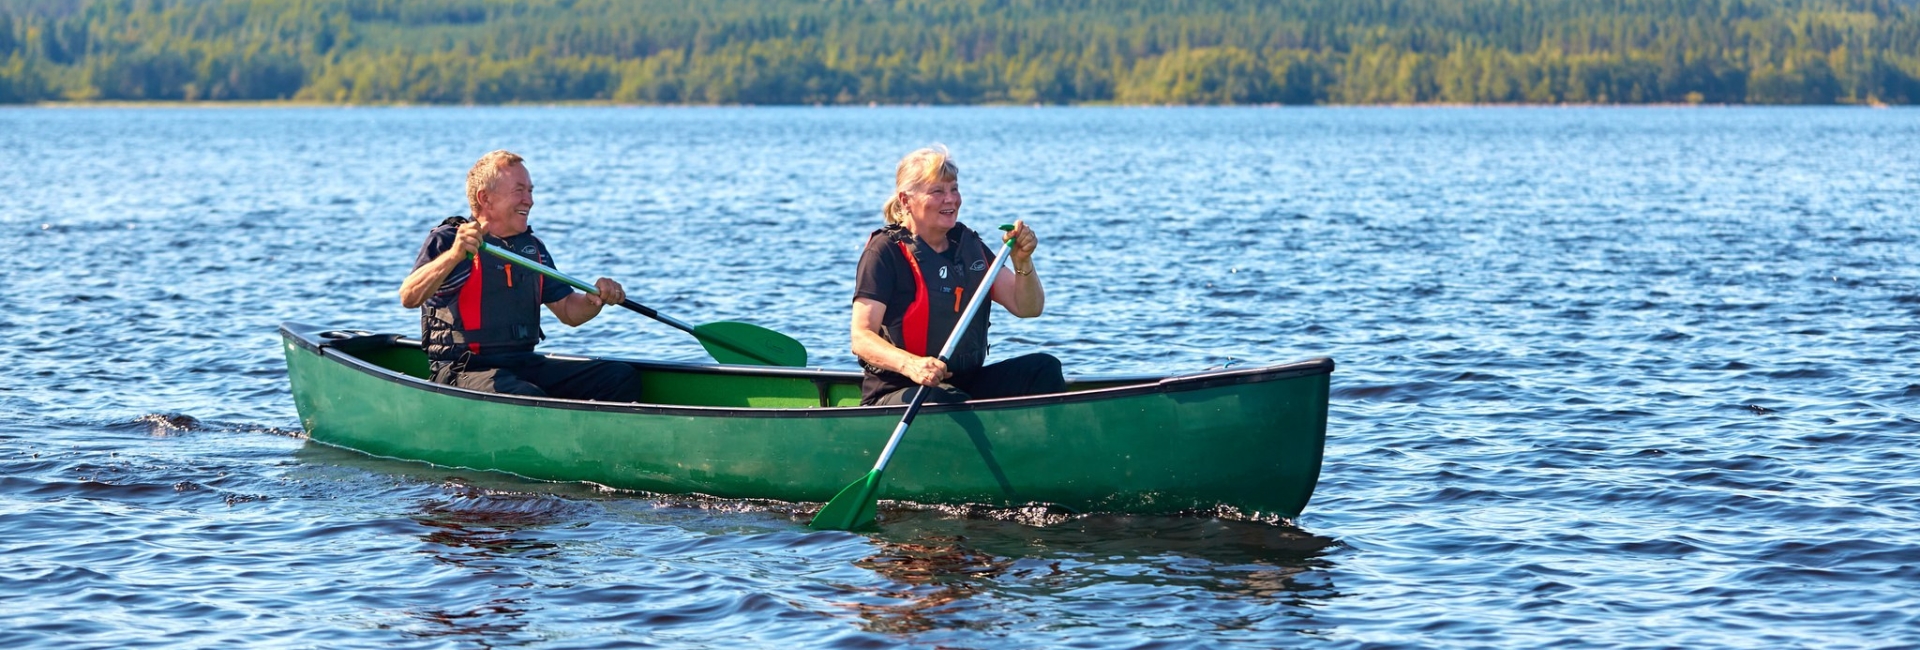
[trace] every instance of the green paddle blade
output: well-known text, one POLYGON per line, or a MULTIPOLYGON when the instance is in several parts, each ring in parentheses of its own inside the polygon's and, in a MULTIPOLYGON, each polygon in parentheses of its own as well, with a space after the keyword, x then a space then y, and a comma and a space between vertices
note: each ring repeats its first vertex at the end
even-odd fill
POLYGON ((856 530, 874 527, 877 505, 875 497, 882 470, 874 469, 865 477, 850 484, 818 511, 809 526, 819 530, 856 530))
POLYGON ((789 336, 761 327, 742 322, 722 321, 695 326, 692 332, 715 360, 724 364, 764 365, 795 367, 806 367, 808 354, 803 345, 789 336))

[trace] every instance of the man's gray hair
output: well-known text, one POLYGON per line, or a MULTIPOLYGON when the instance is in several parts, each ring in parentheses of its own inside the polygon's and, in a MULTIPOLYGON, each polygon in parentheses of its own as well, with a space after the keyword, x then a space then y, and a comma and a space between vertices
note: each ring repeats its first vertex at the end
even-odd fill
POLYGON ((478 195, 480 191, 489 187, 505 168, 523 163, 523 157, 505 150, 495 150, 484 155, 472 166, 467 177, 467 197, 469 201, 471 216, 478 217, 480 210, 478 195))

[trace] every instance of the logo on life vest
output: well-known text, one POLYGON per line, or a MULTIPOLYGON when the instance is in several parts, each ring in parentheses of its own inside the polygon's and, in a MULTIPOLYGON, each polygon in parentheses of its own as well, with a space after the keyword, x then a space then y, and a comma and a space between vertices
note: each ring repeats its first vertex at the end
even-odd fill
POLYGON ((528 256, 532 256, 536 254, 537 250, 535 246, 531 244, 527 244, 521 251, 522 255, 528 256))
POLYGON ((976 272, 986 270, 986 263, 982 260, 975 260, 970 267, 970 270, 976 272))
POLYGON ((941 279, 948 279, 948 267, 944 265, 940 267, 939 273, 941 279))

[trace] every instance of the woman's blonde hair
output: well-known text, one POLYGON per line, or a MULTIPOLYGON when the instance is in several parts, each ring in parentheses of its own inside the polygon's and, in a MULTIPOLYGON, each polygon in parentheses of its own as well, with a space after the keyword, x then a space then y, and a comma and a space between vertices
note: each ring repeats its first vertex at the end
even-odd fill
POLYGON ((905 225, 909 219, 909 212, 899 199, 899 193, 932 183, 957 181, 958 169, 945 145, 937 144, 913 151, 901 159, 896 169, 896 187, 883 206, 883 217, 888 225, 905 225))

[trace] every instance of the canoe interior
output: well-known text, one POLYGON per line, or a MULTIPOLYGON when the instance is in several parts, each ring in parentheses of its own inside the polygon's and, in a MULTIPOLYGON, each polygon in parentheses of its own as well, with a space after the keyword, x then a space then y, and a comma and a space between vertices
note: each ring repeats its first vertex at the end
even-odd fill
MULTIPOLYGON (((861 398, 861 375, 856 372, 813 369, 799 372, 760 367, 695 365, 612 359, 634 366, 642 376, 642 403, 663 405, 750 408, 810 408, 858 406, 861 398)), ((362 332, 321 332, 321 338, 333 339, 329 347, 381 368, 420 379, 429 379, 428 360, 418 340, 389 335, 368 335, 362 332)), ((1106 376, 1090 378, 1068 378, 1068 392, 1152 383, 1162 378, 1149 376, 1106 376)), ((554 355, 560 358, 577 358, 566 355, 554 355)))

